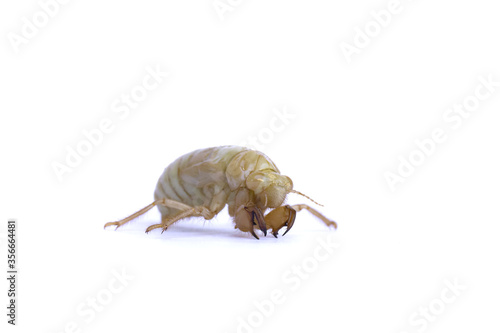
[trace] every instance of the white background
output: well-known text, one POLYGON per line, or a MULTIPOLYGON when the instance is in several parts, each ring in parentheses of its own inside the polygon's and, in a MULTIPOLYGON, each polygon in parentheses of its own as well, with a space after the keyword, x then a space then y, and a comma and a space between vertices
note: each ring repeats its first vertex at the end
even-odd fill
MULTIPOLYGON (((18 219, 18 326, 6 325, 6 279, 1 279, 2 326, 13 332, 253 332, 443 332, 498 331, 499 295, 499 161, 498 157, 500 86, 455 130, 443 118, 446 110, 474 95, 480 76, 500 82, 500 60, 498 7, 491 1, 400 1, 399 12, 348 61, 341 49, 342 42, 353 44, 359 30, 375 21, 369 12, 387 9, 389 1, 234 1, 222 20, 211 1, 68 1, 37 33, 15 49, 10 39, 42 9, 36 0, 1 3, 0 107, 2 260, 5 269, 5 226, 8 218, 18 219), (305 211, 299 213, 294 227, 284 238, 263 237, 258 241, 234 229, 225 210, 212 221, 182 221, 165 232, 143 233, 146 227, 161 220, 156 209, 118 231, 103 230, 104 223, 122 218, 151 202, 156 181, 164 168, 179 156, 199 148, 229 144, 237 145, 260 134, 262 149, 294 183, 295 187, 326 206, 316 208, 339 223, 338 231, 330 230, 305 211), (392 192, 383 174, 397 171, 400 156, 406 158, 417 149, 415 140, 429 139, 434 128, 442 128, 448 137, 392 192), (68 147, 75 149, 85 138, 81 131, 96 129, 104 118, 112 119, 114 126, 81 162, 59 180, 53 168, 54 162, 65 163, 68 147), (124 120, 112 110, 113 102, 142 83, 148 66, 170 73, 124 120), (330 255, 322 249, 320 263, 313 254, 329 236, 341 243, 330 255), (285 108, 295 116, 285 124, 276 121, 274 112, 285 108), (417 312, 430 306, 437 315, 422 321, 417 312), (269 305, 272 292, 283 292, 281 304, 269 305), (123 271, 133 278, 122 285, 113 276, 123 271), (87 304, 94 297, 105 303, 97 312, 87 304), (446 281, 466 286, 454 296, 446 281), (304 267, 311 273, 301 279, 291 270, 304 267), (254 304, 268 304, 263 312, 254 304)), ((288 203, 307 203, 307 199, 290 194, 288 203)))

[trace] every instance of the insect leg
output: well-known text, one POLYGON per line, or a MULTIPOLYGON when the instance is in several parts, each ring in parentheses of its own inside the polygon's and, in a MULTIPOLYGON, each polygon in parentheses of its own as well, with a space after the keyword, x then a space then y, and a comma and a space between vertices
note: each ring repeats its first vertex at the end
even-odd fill
MULTIPOLYGON (((162 224, 155 224, 150 226, 146 229, 146 233, 158 228, 163 228, 162 233, 171 225, 176 222, 184 218, 191 217, 197 217, 201 216, 208 220, 212 219, 215 215, 215 213, 202 206, 195 207, 191 207, 188 209, 183 211, 178 214, 171 217, 166 216, 162 218, 162 224)), ((170 207, 172 206, 167 206, 170 207)))
POLYGON ((272 229, 273 236, 277 238, 279 230, 285 226, 288 227, 283 235, 283 236, 291 229, 294 223, 296 215, 296 211, 292 207, 288 205, 284 205, 276 208, 271 211, 264 217, 265 219, 266 227, 272 229))
POLYGON ((158 204, 157 201, 156 201, 145 207, 133 214, 121 220, 114 222, 109 222, 104 225, 104 229, 105 228, 112 225, 116 225, 116 229, 115 230, 117 229, 124 224, 132 220, 145 213, 151 209, 158 204))
POLYGON ((298 204, 296 205, 292 205, 291 208, 292 208, 298 212, 304 209, 308 210, 308 211, 321 220, 328 226, 333 226, 336 230, 337 228, 337 224, 334 220, 330 220, 316 210, 309 206, 304 204, 298 204))
POLYGON ((109 222, 104 225, 104 229, 105 228, 112 225, 116 225, 116 229, 130 221, 144 214, 150 210, 157 205, 163 205, 181 210, 186 210, 191 208, 191 207, 182 203, 164 198, 155 201, 152 203, 133 214, 121 220, 114 222, 109 222))

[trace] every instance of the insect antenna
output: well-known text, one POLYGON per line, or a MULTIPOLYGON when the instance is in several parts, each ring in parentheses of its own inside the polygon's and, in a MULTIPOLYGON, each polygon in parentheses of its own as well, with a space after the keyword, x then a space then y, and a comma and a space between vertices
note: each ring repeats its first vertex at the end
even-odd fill
POLYGON ((308 196, 300 192, 295 190, 291 190, 290 192, 298 194, 305 197, 314 203, 320 206, 324 207, 325 206, 317 202, 308 196))

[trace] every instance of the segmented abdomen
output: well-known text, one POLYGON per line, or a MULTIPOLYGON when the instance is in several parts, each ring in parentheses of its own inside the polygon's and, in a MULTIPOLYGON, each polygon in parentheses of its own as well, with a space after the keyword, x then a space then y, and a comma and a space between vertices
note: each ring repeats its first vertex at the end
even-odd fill
MULTIPOLYGON (((197 150, 180 157, 168 166, 159 178, 154 195, 156 200, 166 198, 184 203, 190 206, 204 206, 216 213, 223 209, 231 192, 243 185, 249 173, 255 170, 269 169, 279 171, 271 160, 260 152, 237 146, 222 146, 197 150)), ((177 214, 177 210, 162 206, 158 206, 163 217, 177 214)))

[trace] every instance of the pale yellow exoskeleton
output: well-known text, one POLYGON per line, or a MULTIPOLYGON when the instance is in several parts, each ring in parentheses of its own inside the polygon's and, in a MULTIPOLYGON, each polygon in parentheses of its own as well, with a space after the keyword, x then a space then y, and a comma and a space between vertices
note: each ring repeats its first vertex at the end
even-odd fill
POLYGON ((293 189, 293 184, 290 178, 281 174, 275 164, 264 153, 237 146, 222 146, 197 150, 182 156, 167 167, 159 178, 154 195, 155 201, 137 212, 120 221, 106 223, 104 227, 115 225, 117 228, 157 206, 162 217, 161 223, 148 226, 146 233, 159 227, 164 231, 175 222, 188 217, 199 216, 209 220, 219 213, 227 203, 229 215, 234 218, 235 227, 245 232, 249 232, 258 239, 253 228, 260 229, 266 236, 268 228, 276 238, 281 227, 288 227, 283 235, 287 233, 293 225, 297 211, 304 209, 309 211, 329 226, 337 227, 336 223, 328 219, 314 209, 304 204, 294 205, 283 205, 286 197, 289 193, 296 193, 312 199, 293 189), (272 210, 264 216, 268 209, 272 210))

